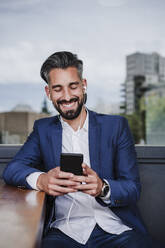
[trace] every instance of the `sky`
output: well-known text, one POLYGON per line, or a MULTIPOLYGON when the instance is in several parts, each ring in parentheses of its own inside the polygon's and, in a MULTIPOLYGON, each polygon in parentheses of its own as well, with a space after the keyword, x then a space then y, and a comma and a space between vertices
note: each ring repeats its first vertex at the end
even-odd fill
MULTIPOLYGON (((44 91, 45 83, 40 77, 40 69, 42 64, 48 56, 57 51, 70 51, 77 54, 79 58, 83 60, 84 64, 84 77, 87 79, 88 85, 87 91, 88 95, 87 107, 94 108, 100 104, 119 104, 121 100, 121 85, 124 81, 126 76, 126 56, 133 53, 138 52, 150 53, 157 52, 165 57, 165 27, 164 29, 165 17, 164 13, 165 5, 165 0, 76 0, 0 0, 0 112, 9 111, 19 103, 30 104, 34 110, 40 111, 41 105, 45 95, 44 91)), ((49 107, 51 111, 54 110, 50 102, 49 107)))

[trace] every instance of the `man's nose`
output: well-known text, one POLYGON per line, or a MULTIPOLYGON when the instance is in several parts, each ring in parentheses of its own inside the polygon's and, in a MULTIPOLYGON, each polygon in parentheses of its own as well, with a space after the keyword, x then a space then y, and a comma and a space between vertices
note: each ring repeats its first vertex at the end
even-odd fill
POLYGON ((63 96, 66 101, 69 101, 71 98, 71 94, 69 89, 64 89, 64 91, 63 96))

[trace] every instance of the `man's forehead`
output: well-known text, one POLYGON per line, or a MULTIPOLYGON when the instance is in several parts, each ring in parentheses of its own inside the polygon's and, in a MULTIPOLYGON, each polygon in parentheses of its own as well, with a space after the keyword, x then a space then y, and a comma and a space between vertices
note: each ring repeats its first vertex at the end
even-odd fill
POLYGON ((62 68, 52 68, 49 73, 49 75, 55 74, 56 75, 61 74, 72 73, 70 74, 74 73, 72 74, 76 73, 77 74, 78 73, 78 69, 75 67, 74 67, 70 66, 72 67, 62 68))
POLYGON ((60 68, 56 68, 52 69, 49 73, 49 80, 51 84, 61 84, 66 83, 68 84, 75 81, 79 81, 80 82, 81 80, 78 74, 78 72, 77 68, 73 67, 69 67, 65 69, 60 68))

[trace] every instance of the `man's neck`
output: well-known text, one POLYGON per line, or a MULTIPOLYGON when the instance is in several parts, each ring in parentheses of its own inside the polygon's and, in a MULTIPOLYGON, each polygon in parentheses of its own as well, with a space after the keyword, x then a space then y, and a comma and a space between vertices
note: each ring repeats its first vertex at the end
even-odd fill
POLYGON ((62 119, 70 125, 74 130, 75 131, 79 130, 78 129, 78 128, 82 128, 86 119, 87 114, 86 111, 85 107, 82 107, 82 109, 78 117, 72 120, 68 120, 63 118, 62 119))

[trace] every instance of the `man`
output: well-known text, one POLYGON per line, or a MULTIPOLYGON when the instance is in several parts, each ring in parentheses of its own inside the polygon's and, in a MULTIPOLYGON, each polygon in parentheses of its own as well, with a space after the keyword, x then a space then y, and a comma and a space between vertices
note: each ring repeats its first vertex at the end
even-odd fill
POLYGON ((33 131, 21 149, 13 160, 6 168, 3 176, 6 183, 44 191, 51 196, 53 204, 48 225, 48 230, 42 242, 42 247, 46 248, 75 247, 100 247, 111 248, 115 247, 132 248, 147 248, 152 246, 138 214, 136 203, 139 198, 140 192, 140 185, 135 153, 134 146, 127 122, 123 117, 117 116, 110 116, 96 113, 86 109, 85 105, 87 81, 82 77, 83 63, 77 56, 69 52, 57 52, 50 56, 43 64, 41 70, 41 76, 47 83, 45 90, 47 95, 60 115, 54 117, 42 119, 35 122, 33 131), (68 172, 64 172, 60 170, 60 153, 81 153, 84 155, 83 168, 83 176, 77 176, 68 172), (44 173, 39 166, 42 162, 44 168, 44 173))

